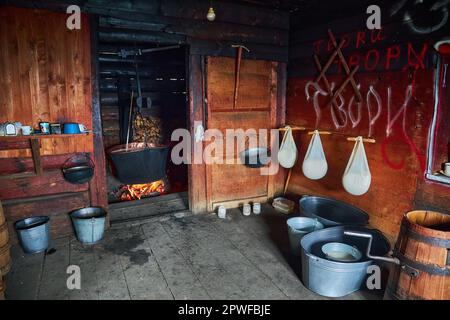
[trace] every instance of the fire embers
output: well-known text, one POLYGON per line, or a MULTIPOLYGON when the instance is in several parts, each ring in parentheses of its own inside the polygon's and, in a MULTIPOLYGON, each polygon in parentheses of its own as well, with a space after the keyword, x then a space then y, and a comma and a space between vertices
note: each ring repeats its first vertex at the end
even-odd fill
POLYGON ((156 144, 161 144, 163 139, 161 119, 152 117, 143 117, 142 115, 138 114, 135 118, 133 122, 133 141, 138 142, 144 142, 156 144))
POLYGON ((165 186, 163 180, 159 180, 154 182, 142 184, 123 185, 119 189, 116 196, 122 201, 140 200, 142 198, 160 195, 165 192, 165 186))

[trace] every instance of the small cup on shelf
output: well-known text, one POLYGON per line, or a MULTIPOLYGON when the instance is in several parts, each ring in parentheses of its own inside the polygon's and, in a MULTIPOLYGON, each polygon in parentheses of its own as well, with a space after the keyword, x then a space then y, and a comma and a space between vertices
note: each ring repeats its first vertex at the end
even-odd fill
POLYGON ((31 126, 22 126, 21 129, 22 135, 29 136, 27 135, 31 135, 32 130, 31 126))
POLYGON ((62 133, 61 129, 61 125, 58 123, 53 123, 51 124, 50 125, 50 130, 51 134, 60 134, 62 133))

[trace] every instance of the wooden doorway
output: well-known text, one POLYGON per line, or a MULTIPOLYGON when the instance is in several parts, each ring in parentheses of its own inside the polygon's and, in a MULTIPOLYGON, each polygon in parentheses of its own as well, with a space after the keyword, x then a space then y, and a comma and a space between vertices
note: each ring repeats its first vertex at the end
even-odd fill
MULTIPOLYGON (((241 129, 245 131, 249 129, 268 129, 275 128, 279 121, 277 114, 277 105, 278 63, 260 60, 242 60, 241 64, 239 92, 237 103, 235 107, 233 106, 235 77, 235 59, 223 57, 208 57, 206 61, 207 117, 207 128, 220 130, 225 137, 225 129, 241 129)), ((224 164, 214 164, 206 165, 206 188, 207 210, 215 210, 220 204, 229 207, 236 207, 244 203, 255 201, 264 202, 274 194, 276 177, 272 176, 262 175, 259 169, 249 168, 242 164, 226 164, 225 160, 231 151, 227 149, 225 140, 223 152, 214 156, 224 160, 224 164)), ((237 159, 239 153, 245 149, 236 144, 233 157, 237 159)), ((270 147, 270 143, 266 140, 266 146, 270 147)))

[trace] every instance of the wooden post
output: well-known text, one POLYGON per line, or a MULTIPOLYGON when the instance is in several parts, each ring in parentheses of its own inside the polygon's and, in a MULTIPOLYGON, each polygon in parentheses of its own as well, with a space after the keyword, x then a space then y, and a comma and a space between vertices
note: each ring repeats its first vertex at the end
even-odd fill
MULTIPOLYGON (((195 145, 195 121, 202 123, 205 127, 204 94, 204 86, 203 79, 204 75, 202 71, 203 56, 199 55, 190 55, 189 60, 189 85, 189 126, 192 138, 192 144, 195 145)), ((204 163, 200 164, 194 164, 191 158, 192 163, 188 165, 189 201, 190 210, 195 213, 205 212, 207 208, 206 181, 206 166, 204 163)))
POLYGON ((40 141, 37 139, 30 139, 31 151, 32 153, 35 170, 36 175, 39 176, 43 174, 43 170, 41 161, 40 150, 40 141))
POLYGON ((106 209, 108 205, 106 184, 107 186, 106 175, 106 164, 104 150, 102 126, 99 92, 99 81, 98 48, 98 16, 90 16, 90 25, 89 23, 91 38, 91 70, 92 92, 92 107, 93 139, 94 148, 93 159, 95 166, 94 176, 89 185, 89 189, 92 206, 100 206, 106 209))

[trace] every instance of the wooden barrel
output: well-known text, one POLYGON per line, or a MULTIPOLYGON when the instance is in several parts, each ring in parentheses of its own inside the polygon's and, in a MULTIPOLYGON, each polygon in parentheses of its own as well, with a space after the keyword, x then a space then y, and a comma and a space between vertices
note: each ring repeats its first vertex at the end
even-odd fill
POLYGON ((9 235, 7 223, 6 222, 1 225, 0 223, 0 247, 2 247, 8 244, 9 242, 9 235))
POLYGON ((10 249, 10 245, 8 244, 0 248, 0 277, 6 275, 10 270, 11 264, 10 249))
POLYGON ((3 208, 1 201, 0 202, 0 225, 3 225, 6 221, 3 208))
POLYGON ((5 296, 6 284, 4 278, 0 276, 0 300, 5 300, 5 296))
POLYGON ((417 299, 447 300, 450 299, 450 215, 443 214, 438 212, 428 211, 412 211, 405 214, 403 218, 399 235, 394 250, 394 254, 400 261, 400 265, 393 266, 390 273, 388 283, 386 290, 385 298, 390 299, 412 300, 417 299))

